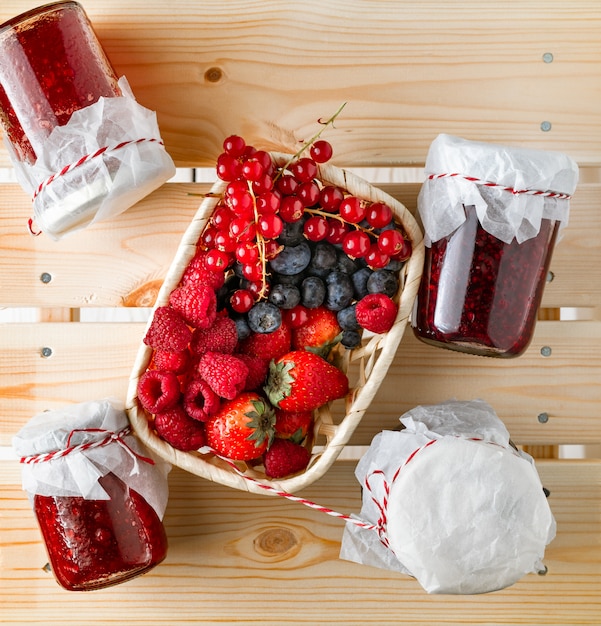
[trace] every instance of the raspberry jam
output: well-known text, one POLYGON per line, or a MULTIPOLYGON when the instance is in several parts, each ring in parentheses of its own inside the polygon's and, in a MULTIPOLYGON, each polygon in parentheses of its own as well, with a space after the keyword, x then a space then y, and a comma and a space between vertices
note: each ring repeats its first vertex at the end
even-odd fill
POLYGON ((417 298, 412 324, 415 335, 424 342, 437 346, 484 356, 513 357, 520 355, 530 343, 535 325, 559 224, 549 219, 543 219, 538 235, 521 243, 504 243, 486 231, 480 224, 473 206, 467 206, 465 210, 467 219, 457 230, 433 243, 426 251, 425 267, 417 298))
POLYGON ((54 576, 61 586, 70 591, 85 591, 98 589, 123 582, 143 573, 157 565, 165 558, 167 551, 167 539, 163 525, 157 514, 144 498, 113 474, 109 473, 98 480, 111 500, 89 500, 82 497, 52 496, 34 495, 34 509, 45 543, 54 576))
POLYGON ((54 127, 66 125, 73 112, 93 104, 101 97, 113 97, 121 95, 116 76, 96 37, 83 9, 77 2, 65 1, 46 5, 22 14, 0 25, 0 122, 19 160, 33 164, 46 139, 54 127))

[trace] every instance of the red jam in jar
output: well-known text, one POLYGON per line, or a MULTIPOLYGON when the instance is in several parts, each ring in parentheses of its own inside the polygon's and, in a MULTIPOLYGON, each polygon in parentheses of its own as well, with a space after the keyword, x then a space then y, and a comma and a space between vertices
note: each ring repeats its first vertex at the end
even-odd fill
POLYGON ((79 3, 70 0, 45 5, 22 14, 0 25, 0 122, 19 160, 33 164, 46 139, 54 127, 66 125, 73 112, 93 104, 101 97, 113 97, 121 95, 116 76, 95 35, 87 16, 79 3))
POLYGON ((110 473, 98 480, 111 499, 108 500, 89 500, 82 497, 52 496, 35 495, 34 500, 34 509, 45 543, 53 574, 61 586, 70 591, 85 591, 99 589, 126 581, 147 571, 163 561, 167 553, 167 537, 162 523, 155 511, 140 494, 130 488, 114 474, 110 473))
POLYGON ((414 334, 424 342, 441 347, 484 356, 513 357, 520 355, 530 343, 535 325, 559 224, 549 219, 542 219, 539 234, 518 244, 515 239, 510 243, 505 243, 489 233, 481 226, 473 206, 466 206, 466 220, 457 230, 427 246, 424 271, 415 306, 412 323, 414 334))

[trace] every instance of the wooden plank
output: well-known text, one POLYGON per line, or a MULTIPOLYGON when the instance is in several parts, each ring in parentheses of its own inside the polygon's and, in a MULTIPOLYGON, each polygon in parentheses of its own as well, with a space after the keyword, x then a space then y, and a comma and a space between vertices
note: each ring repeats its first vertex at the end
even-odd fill
POLYGON ((370 436, 384 428, 394 428, 400 415, 419 404, 435 404, 451 398, 465 399, 480 398, 490 403, 504 422, 517 443, 532 445, 543 445, 592 442, 601 442, 601 387, 599 373, 601 369, 601 327, 598 322, 566 322, 542 321, 537 324, 533 340, 527 352, 516 359, 502 360, 462 354, 426 345, 416 339, 411 331, 406 332, 393 362, 366 416, 357 429, 354 442, 370 440, 370 436), (545 358, 540 352, 543 347, 551 347, 551 355, 545 358))
MULTIPOLYGON (((400 415, 419 404, 439 403, 453 397, 461 399, 481 398, 489 402, 506 424, 516 442, 525 445, 580 444, 601 443, 601 386, 598 381, 601 368, 601 321, 565 322, 543 321, 538 324, 533 342, 526 354, 514 360, 499 360, 460 354, 428 346, 416 340, 408 328, 385 379, 351 442, 356 445, 367 445, 378 431, 397 427, 400 415), (543 346, 551 346, 552 356, 543 357, 540 351, 543 346), (548 421, 540 423, 538 415, 548 413, 548 421)), ((110 396, 125 399, 127 382, 144 329, 144 323, 88 323, 6 324, 0 326, 0 445, 10 445, 11 437, 33 414, 70 403, 110 396), (50 348, 53 352, 48 359, 42 356, 42 348, 50 348)))
MULTIPOLYGON (((122 215, 55 242, 43 235, 36 237, 29 236, 26 226, 30 202, 17 185, 0 185, 0 212, 3 217, 0 227, 0 306, 72 307, 97 306, 113 307, 130 306, 151 306, 182 237, 210 184, 168 183, 122 215), (43 282, 41 278, 44 273, 51 277, 50 282, 43 282)), ((570 220, 562 239, 556 246, 551 265, 554 280, 546 285, 543 300, 543 307, 601 307, 601 247, 597 244, 601 239, 601 183, 584 183, 578 189, 572 202, 570 220)), ((419 183, 389 184, 381 183, 380 187, 398 199, 415 214, 419 183)))
MULTIPOLYGON (((0 498, 3 513, 0 517, 0 600, 3 622, 14 624, 102 624, 127 622, 145 624, 262 624, 266 626, 305 623, 349 625, 434 624, 450 623, 502 625, 515 624, 599 624, 601 613, 601 550, 598 539, 601 532, 601 462, 540 461, 537 465, 543 482, 551 491, 550 503, 558 524, 558 535, 546 552, 547 576, 528 575, 506 590, 478 596, 428 596, 415 581, 404 575, 339 560, 338 556, 344 523, 301 505, 273 497, 252 495, 223 487, 175 470, 170 475, 170 499, 165 519, 170 545, 166 561, 150 573, 114 588, 86 594, 64 592, 42 568, 47 559, 25 494, 21 490, 17 462, 0 462, 0 498)), ((317 483, 303 491, 304 497, 343 513, 360 512, 360 490, 353 474, 354 463, 339 462, 317 483)))
MULTIPOLYGON (((301 6, 292 0, 281 1, 209 3, 180 2, 175 9, 159 0, 86 0, 82 1, 117 72, 127 76, 140 103, 156 111, 166 146, 180 166, 212 163, 219 151, 223 137, 232 132, 241 133, 251 141, 262 139, 281 149, 312 134, 316 119, 332 114, 344 100, 349 104, 333 135, 341 161, 368 165, 422 163, 431 140, 440 132, 497 142, 506 142, 565 151, 582 163, 601 164, 601 115, 596 104, 601 86, 601 13, 597 4, 588 1, 511 0, 500 13, 495 4, 458 1, 346 3, 308 0, 301 6), (542 121, 551 122, 550 132, 541 131, 542 121), (543 54, 551 53, 553 62, 544 62, 543 54)), ((0 8, 0 22, 36 5, 32 0, 4 0, 0 8)))

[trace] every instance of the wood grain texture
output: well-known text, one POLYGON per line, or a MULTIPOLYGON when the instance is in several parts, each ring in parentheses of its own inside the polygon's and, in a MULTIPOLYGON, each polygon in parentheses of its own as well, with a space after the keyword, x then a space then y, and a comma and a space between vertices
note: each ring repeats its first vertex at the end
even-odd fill
MULTIPOLYGON (((430 143, 440 131, 476 139, 566 151, 583 164, 601 164, 601 116, 597 104, 601 90, 601 11, 597 4, 588 0, 570 1, 512 0, 503 4, 451 1, 418 2, 387 0, 348 3, 341 0, 296 2, 289 0, 202 2, 180 0, 175 4, 165 4, 160 0, 81 0, 117 72, 127 76, 140 103, 156 112, 167 148, 179 165, 212 164, 226 135, 236 131, 252 141, 260 139, 283 151, 312 133, 316 119, 329 116, 344 102, 349 103, 332 136, 341 163, 380 165, 423 162, 430 143), (552 122, 550 132, 541 131, 542 121, 552 122), (553 63, 543 62, 545 52, 553 54, 553 63)), ((35 0, 5 0, 0 7, 0 22, 38 4, 35 0)))
MULTIPOLYGON (((123 214, 111 220, 99 223, 56 242, 45 236, 33 237, 26 231, 30 208, 29 200, 17 185, 3 185, 0 194, 0 213, 3 217, 0 229, 0 306, 72 307, 128 307, 151 306, 175 254, 182 236, 211 184, 168 183, 123 214), (44 271, 52 276, 51 282, 45 284, 39 279, 44 271)), ((601 184, 585 183, 579 187, 571 203, 570 219, 560 242, 556 245, 551 265, 553 280, 546 285, 543 300, 543 307, 601 307, 601 201, 601 184)), ((415 215, 419 184, 383 184, 378 185, 399 200, 415 215)))
MULTIPOLYGON (((528 351, 518 359, 501 360, 456 353, 431 347, 419 342, 408 328, 386 376, 351 440, 353 445, 367 445, 379 430, 397 428, 399 416, 419 404, 433 404, 453 398, 465 399, 482 398, 493 406, 517 443, 530 445, 601 443, 601 386, 598 379, 601 366, 601 321, 567 322, 540 321, 537 326, 534 339, 528 351), (552 348, 551 356, 543 357, 540 350, 544 345, 552 348), (547 412, 549 420, 542 424, 537 417, 547 412)), ((84 323, 8 324, 0 326, 0 446, 9 445, 13 435, 34 414, 75 402, 112 396, 124 401, 129 377, 144 330, 144 323, 84 323), (41 351, 45 346, 53 350, 50 358, 43 358, 41 351)), ((339 416, 343 404, 334 403, 334 414, 339 416)))
MULTIPOLYGON (((338 560, 343 522, 286 500, 252 495, 222 487, 176 470, 170 475, 170 499, 165 519, 170 545, 166 561, 147 575, 111 589, 84 594, 64 592, 42 568, 46 555, 27 499, 20 488, 18 463, 0 462, 2 516, 0 520, 0 601, 3 624, 97 624, 120 623, 153 625, 193 623, 198 624, 322 624, 357 625, 481 623, 486 624, 598 624, 601 614, 601 550, 598 539, 601 529, 601 465, 598 461, 578 462, 540 461, 538 466, 543 482, 551 492, 550 503, 558 524, 558 534, 547 550, 545 564, 549 570, 546 576, 529 575, 508 589, 479 596, 430 596, 408 576, 338 560)), ((302 492, 308 498, 343 513, 360 512, 360 488, 353 475, 354 464, 339 462, 317 483, 302 492)))

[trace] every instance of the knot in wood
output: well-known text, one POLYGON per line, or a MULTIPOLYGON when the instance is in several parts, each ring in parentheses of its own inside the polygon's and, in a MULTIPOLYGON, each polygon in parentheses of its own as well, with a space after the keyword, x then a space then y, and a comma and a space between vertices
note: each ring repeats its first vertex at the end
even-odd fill
POLYGON ((215 83, 219 82, 222 78, 223 74, 222 70, 218 67, 211 67, 206 70, 204 76, 206 81, 211 83, 215 83))
POLYGON ((281 556, 291 551, 300 544, 296 535, 288 529, 280 527, 275 527, 266 530, 257 536, 254 542, 255 549, 264 556, 281 556))

